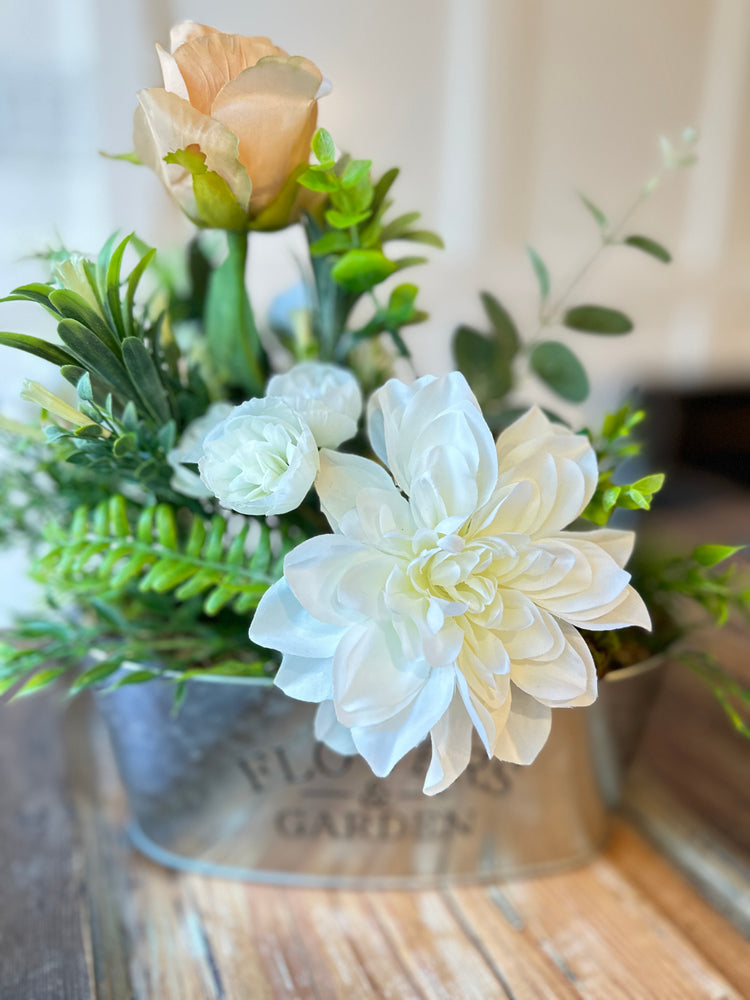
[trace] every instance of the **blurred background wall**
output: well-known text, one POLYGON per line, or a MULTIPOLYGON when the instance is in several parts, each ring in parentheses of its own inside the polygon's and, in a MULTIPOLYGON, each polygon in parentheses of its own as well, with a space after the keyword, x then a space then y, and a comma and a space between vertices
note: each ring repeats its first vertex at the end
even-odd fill
MULTIPOLYGON (((616 218, 659 166, 658 135, 677 137, 690 124, 700 129, 699 164, 672 177, 647 203, 631 227, 665 242, 675 259, 669 268, 627 247, 608 250, 580 287, 577 298, 622 308, 636 320, 636 333, 619 340, 571 335, 571 343, 584 353, 594 386, 592 409, 613 405, 632 384, 661 383, 747 386, 750 381, 750 4, 745 0, 565 0, 379 0, 375 5, 342 0, 131 0, 126 4, 87 0, 5 2, 0 9, 0 158, 0 290, 45 277, 44 267, 28 256, 52 244, 94 253, 113 230, 133 231, 162 248, 186 239, 190 228, 150 172, 96 155, 129 150, 136 89, 162 84, 152 42, 167 44, 170 24, 189 18, 237 33, 267 35, 290 52, 310 57, 333 83, 333 92, 321 103, 320 118, 342 148, 373 160, 377 173, 397 163, 403 169, 394 193, 401 211, 422 210, 425 224, 441 232, 447 245, 415 279, 432 318, 411 336, 418 369, 439 371, 450 367, 449 336, 458 321, 482 323, 476 291, 490 288, 508 305, 528 332, 534 325, 537 292, 522 246, 530 241, 546 259, 558 288, 563 288, 595 245, 598 233, 574 193, 582 190, 616 218)), ((253 280, 259 315, 274 293, 296 278, 294 232, 255 239, 253 280)), ((52 382, 52 368, 1 348, 0 412, 18 419, 34 416, 17 398, 23 376, 52 382)), ((14 553, 0 562, 0 620, 29 600, 20 578, 22 557, 14 553)), ((2 304, 1 329, 33 333, 51 331, 31 305, 2 304)))

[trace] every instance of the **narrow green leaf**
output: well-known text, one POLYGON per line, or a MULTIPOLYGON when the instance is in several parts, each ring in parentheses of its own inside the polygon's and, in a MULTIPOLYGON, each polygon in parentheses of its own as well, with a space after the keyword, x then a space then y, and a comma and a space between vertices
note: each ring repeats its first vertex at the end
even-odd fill
POLYGON ((129 671, 126 673, 112 685, 106 688, 104 693, 115 690, 121 687, 146 682, 160 677, 159 672, 142 669, 141 670, 129 671))
POLYGON ((41 358, 57 366, 75 365, 76 359, 62 348, 35 337, 27 335, 8 332, 0 332, 0 344, 17 349, 41 358))
POLYGON ((168 422, 162 425, 157 433, 157 441, 165 453, 170 452, 174 447, 176 439, 176 422, 171 418, 168 422))
POLYGON ((121 419, 122 424, 125 429, 133 434, 137 434, 139 428, 139 424, 137 412, 134 401, 129 400, 123 411, 121 419))
POLYGON ((435 232, 428 230, 409 230, 401 235, 399 239, 424 244, 439 249, 444 249, 445 245, 441 237, 435 232))
POLYGON ((622 241, 625 245, 636 248, 664 263, 670 263, 672 259, 671 255, 665 247, 656 241, 648 237, 640 235, 630 235, 622 241))
POLYGON ((88 688, 107 678, 117 671, 121 665, 118 660, 113 661, 107 660, 87 670, 78 676, 71 686, 68 693, 72 696, 87 688, 88 688))
POLYGON ((603 211, 589 199, 579 191, 578 196, 583 204, 589 212, 602 232, 607 229, 608 220, 603 211))
POLYGON ((66 671, 67 667, 63 666, 64 667, 50 668, 42 670, 33 675, 14 695, 13 700, 29 695, 46 687, 66 671))
POLYGON ((213 617, 225 606, 232 601, 236 594, 235 590, 221 585, 210 593, 204 602, 203 609, 206 614, 213 617))
POLYGON ((177 527, 173 509, 167 504, 160 504, 156 507, 155 518, 157 537, 161 545, 171 550, 175 550, 178 546, 177 527))
POLYGON ((97 336, 77 321, 70 319, 63 319, 58 325, 58 332, 61 339, 73 356, 73 364, 76 360, 84 367, 104 380, 119 395, 126 400, 132 395, 133 389, 126 371, 116 356, 102 342, 97 336))
POLYGON ((91 423, 93 424, 86 424, 75 429, 74 434, 75 437, 81 439, 94 439, 102 437, 103 431, 99 425, 91 423))
POLYGON ((107 297, 106 299, 108 311, 117 331, 120 341, 126 334, 126 320, 123 314, 120 292, 121 281, 120 276, 123 256, 134 234, 130 233, 118 244, 113 253, 107 269, 106 280, 107 297))
POLYGON ((99 298, 102 303, 106 302, 107 298, 106 277, 110 261, 119 236, 119 231, 116 231, 110 236, 101 249, 97 257, 95 268, 95 273, 93 276, 87 271, 88 276, 93 288, 97 291, 99 298))
POLYGON ((271 541, 270 530, 264 522, 260 522, 260 535, 250 561, 249 568, 252 573, 263 573, 267 571, 271 555, 271 541))
POLYGON ((631 320, 623 313, 617 310, 593 305, 581 305, 568 310, 563 319, 563 323, 566 327, 582 332, 609 335, 621 335, 629 332, 634 328, 631 320))
POLYGON ((394 167, 385 172, 376 183, 374 187, 374 195, 371 210, 376 214, 384 204, 387 194, 400 173, 399 168, 394 167))
POLYGON ((157 369, 143 342, 138 337, 126 337, 122 343, 123 360, 130 379, 147 411, 161 424, 165 424, 172 418, 164 387, 157 369))
POLYGON ((576 356, 567 346, 555 341, 547 341, 535 345, 529 357, 530 367, 551 389, 564 399, 576 403, 583 402, 589 395, 589 382, 585 370, 576 356))
POLYGON ((208 539, 204 553, 204 558, 210 562, 220 560, 223 549, 222 541, 226 526, 226 522, 220 515, 215 515, 211 521, 208 539))
POLYGON ((49 301, 49 295, 54 289, 52 285, 37 282, 17 287, 10 295, 0 298, 0 302, 17 301, 25 301, 34 302, 42 306, 54 315, 58 315, 57 311, 49 301))
POLYGON ((191 557, 199 557, 206 537, 206 528, 201 518, 195 517, 192 522, 185 550, 187 555, 191 557))
POLYGON ((743 550, 746 546, 734 546, 711 544, 705 544, 699 546, 693 550, 692 558, 702 566, 706 568, 712 567, 731 557, 738 552, 743 550))
POLYGON ((210 570, 202 570, 197 573, 188 581, 177 589, 175 593, 176 598, 180 601, 186 601, 212 587, 217 583, 217 576, 215 572, 210 570))
POLYGON ((550 289, 550 280, 547 268, 537 251, 532 246, 527 245, 526 250, 536 276, 539 285, 540 295, 542 302, 546 301, 549 295, 550 289))
POLYGON ((393 260, 396 270, 401 270, 416 266, 420 266, 429 263, 429 259, 422 256, 407 256, 393 260))
POLYGON ((404 234, 409 231, 409 227, 421 218, 421 212, 410 212, 402 215, 392 220, 382 228, 381 238, 383 243, 391 240, 404 238, 404 234))
POLYGON ((134 333, 134 327, 133 314, 135 294, 139 283, 145 271, 156 255, 156 249, 154 248, 148 251, 139 261, 130 273, 127 281, 125 303, 125 321, 127 333, 130 334, 134 333))
POLYGON ((136 165, 143 165, 142 162, 138 156, 134 151, 118 154, 111 154, 104 151, 100 150, 99 155, 105 158, 117 161, 124 161, 136 165))

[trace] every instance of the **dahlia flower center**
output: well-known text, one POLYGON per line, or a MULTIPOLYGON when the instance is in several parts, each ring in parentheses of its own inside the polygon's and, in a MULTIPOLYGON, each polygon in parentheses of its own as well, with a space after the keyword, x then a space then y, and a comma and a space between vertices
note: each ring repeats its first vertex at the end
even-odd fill
POLYGON ((429 538, 418 538, 414 540, 417 551, 409 563, 406 572, 413 589, 425 597, 458 606, 453 609, 453 615, 463 613, 480 614, 486 607, 494 602, 497 592, 497 583, 495 569, 496 553, 485 543, 478 541, 468 541, 457 534, 443 536, 436 540, 429 538))

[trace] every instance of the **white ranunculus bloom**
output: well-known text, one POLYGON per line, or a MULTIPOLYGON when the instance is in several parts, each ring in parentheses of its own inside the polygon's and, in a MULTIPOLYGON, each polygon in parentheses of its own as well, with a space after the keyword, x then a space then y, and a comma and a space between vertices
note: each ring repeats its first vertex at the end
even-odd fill
POLYGON ((265 515, 285 513, 298 507, 311 487, 319 468, 319 451, 308 424, 285 402, 277 397, 251 399, 234 408, 203 440, 203 456, 199 459, 199 472, 204 483, 225 507, 244 514, 265 515))
POLYGON ((174 472, 170 482, 172 488, 183 495, 198 499, 207 498, 214 494, 205 486, 197 472, 187 468, 183 463, 197 464, 202 454, 203 440, 212 429, 232 411, 232 404, 224 401, 213 403, 203 415, 190 423, 182 434, 178 443, 167 455, 167 459, 174 472))
POLYGON ((314 361, 308 361, 297 364, 286 373, 273 376, 269 381, 265 396, 281 398, 302 416, 311 429, 319 447, 334 448, 355 435, 363 403, 359 384, 351 372, 337 365, 314 361))
POLYGON ((321 504, 335 533, 306 540, 287 556, 283 578, 264 595, 250 630, 252 641, 285 654, 275 682, 291 697, 320 703, 315 734, 336 750, 362 753, 377 776, 387 775, 401 757, 430 734, 433 754, 423 790, 430 794, 443 790, 467 767, 475 728, 490 756, 524 765, 532 762, 548 737, 552 707, 589 705, 597 695, 595 664, 578 628, 609 629, 633 624, 649 627, 648 613, 623 567, 632 549, 633 533, 604 529, 583 532, 563 530, 584 510, 598 482, 597 460, 587 438, 549 421, 537 407, 528 411, 494 441, 469 387, 459 372, 442 378, 423 377, 410 387, 393 379, 374 394, 367 412, 372 447, 392 472, 365 458, 323 451, 317 483, 321 504))

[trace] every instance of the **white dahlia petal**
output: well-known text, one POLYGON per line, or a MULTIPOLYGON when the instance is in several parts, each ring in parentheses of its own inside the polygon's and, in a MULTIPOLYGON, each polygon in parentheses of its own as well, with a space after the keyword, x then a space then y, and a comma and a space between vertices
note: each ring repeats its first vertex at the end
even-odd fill
POLYGON ((581 540, 594 543, 601 547, 617 564, 620 568, 624 568, 632 553, 635 542, 635 532, 631 531, 603 528, 580 532, 567 530, 551 537, 558 537, 564 540, 581 540))
POLYGON ((316 739, 343 756, 349 756, 357 753, 351 734, 351 730, 340 723, 336 717, 333 700, 323 700, 320 704, 316 712, 314 723, 314 734, 316 739))
POLYGON ((583 510, 593 495, 598 481, 598 466, 595 452, 586 436, 572 433, 569 428, 550 422, 538 407, 534 407, 498 436, 496 445, 499 473, 498 481, 501 486, 527 480, 537 483, 539 490, 540 508, 530 516, 527 523, 517 529, 533 535, 555 533, 570 524, 583 510))
POLYGON ((304 657, 319 658, 332 657, 344 632, 342 628, 326 624, 314 618, 304 609, 291 590, 287 581, 283 577, 263 595, 255 612, 250 628, 249 637, 257 645, 304 657))
POLYGON ((513 685, 510 700, 510 709, 505 725, 499 733, 494 748, 494 754, 498 759, 512 763, 527 765, 532 763, 546 742, 551 728, 551 709, 513 685))
POLYGON ((587 612, 579 612, 577 616, 578 626, 598 630, 621 628, 631 626, 637 626, 650 631, 652 626, 648 609, 640 596, 631 586, 627 586, 619 596, 608 605, 599 606, 587 612))
POLYGON ((566 568, 563 576, 550 568, 549 585, 545 586, 545 578, 537 576, 532 583, 529 573, 520 575, 512 585, 533 594, 533 600, 540 607, 572 624, 585 627, 601 613, 606 613, 614 602, 619 602, 629 583, 630 577, 600 546, 579 536, 571 541, 559 539, 543 539, 538 543, 540 549, 553 557, 557 565, 566 568))
POLYGON ((449 443, 463 452, 475 468, 474 479, 480 503, 484 503, 490 496, 497 480, 497 466, 491 434, 465 378, 459 372, 454 372, 440 379, 425 376, 408 387, 392 379, 372 395, 368 408, 368 424, 371 441, 377 454, 389 467, 398 486, 409 495, 417 464, 431 448, 444 446, 449 443))
POLYGON ((289 696, 300 701, 315 702, 333 698, 332 670, 332 657, 316 658, 286 653, 283 658, 281 665, 274 678, 274 683, 289 696))
POLYGON ((334 531, 340 531, 340 522, 345 515, 356 508, 358 494, 365 489, 375 489, 393 494, 394 498, 403 499, 387 472, 376 462, 359 456, 322 449, 320 453, 320 467, 315 483, 322 510, 334 531))
POLYGON ((455 674, 453 670, 433 670, 429 678, 415 698, 396 714, 376 725, 352 727, 352 737, 357 750, 366 759, 376 776, 386 776, 403 756, 422 742, 450 705, 455 689, 455 674))
POLYGON ((467 767, 471 758, 473 725, 458 691, 456 691, 447 710, 430 730, 432 756, 423 787, 424 794, 433 795, 445 790, 467 767))
POLYGON ((546 653, 524 660, 511 659, 511 677, 514 685, 542 703, 553 706, 589 703, 596 697, 596 671, 592 656, 584 640, 574 628, 564 623, 558 625, 545 616, 551 634, 554 629, 561 640, 546 653))
POLYGON ((373 726, 386 721, 399 713, 416 698, 430 678, 433 670, 425 660, 408 661, 403 658, 399 640, 389 625, 382 626, 374 622, 366 622, 349 629, 339 642, 333 659, 333 686, 337 717, 343 723, 351 727, 373 726))
POLYGON ((317 620, 345 628, 364 617, 375 617, 390 568, 390 561, 380 553, 366 548, 360 543, 340 535, 324 536, 312 538, 300 544, 287 555, 284 566, 285 577, 291 589, 304 608, 317 620))

